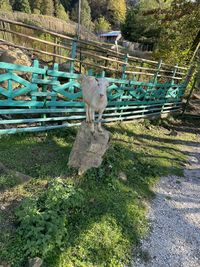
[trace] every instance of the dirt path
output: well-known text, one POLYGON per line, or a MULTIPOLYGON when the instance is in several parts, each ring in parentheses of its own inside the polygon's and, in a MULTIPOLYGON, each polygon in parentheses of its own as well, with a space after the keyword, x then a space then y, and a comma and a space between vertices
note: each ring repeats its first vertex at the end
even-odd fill
POLYGON ((174 176, 162 177, 155 189, 156 197, 153 202, 149 212, 150 228, 151 226, 150 234, 146 239, 141 241, 141 245, 134 254, 136 253, 135 260, 131 265, 135 267, 200 267, 200 143, 198 147, 187 147, 185 152, 189 153, 189 163, 187 167, 184 171, 184 177, 178 177, 174 176))

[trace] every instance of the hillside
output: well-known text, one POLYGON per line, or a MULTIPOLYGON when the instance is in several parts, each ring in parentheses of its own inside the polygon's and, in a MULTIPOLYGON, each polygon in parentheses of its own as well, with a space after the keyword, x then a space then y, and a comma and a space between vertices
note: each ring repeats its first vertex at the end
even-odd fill
MULTIPOLYGON (((68 22, 65 21, 54 17, 36 14, 30 14, 19 12, 6 12, 0 11, 0 18, 8 19, 12 20, 26 23, 26 24, 38 26, 45 29, 57 32, 58 33, 65 34, 71 36, 75 36, 77 31, 77 23, 74 22, 69 20, 68 22)), ((81 39, 90 40, 94 40, 94 41, 98 40, 98 39, 95 34, 94 34, 84 27, 82 25, 81 30, 81 39)))

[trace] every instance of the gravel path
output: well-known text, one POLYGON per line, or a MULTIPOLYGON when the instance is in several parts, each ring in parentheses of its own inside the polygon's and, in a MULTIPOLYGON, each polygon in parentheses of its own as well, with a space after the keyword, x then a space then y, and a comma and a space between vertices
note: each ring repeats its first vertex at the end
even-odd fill
POLYGON ((135 253, 135 260, 132 264, 132 267, 200 267, 200 145, 197 147, 188 146, 187 148, 189 155, 189 163, 184 172, 184 177, 170 176, 166 177, 162 177, 160 181, 154 189, 156 195, 149 212, 150 234, 146 239, 142 240, 140 246, 135 253))

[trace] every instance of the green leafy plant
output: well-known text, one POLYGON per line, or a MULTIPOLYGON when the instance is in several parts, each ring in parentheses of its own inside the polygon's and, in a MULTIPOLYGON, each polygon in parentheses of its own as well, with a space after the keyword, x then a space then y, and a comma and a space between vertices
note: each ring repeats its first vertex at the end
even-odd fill
POLYGON ((61 248, 63 241, 64 236, 65 238, 65 242, 68 234, 68 218, 72 212, 80 207, 83 200, 83 195, 81 190, 79 189, 76 190, 74 186, 67 184, 58 179, 48 185, 47 190, 42 193, 39 197, 26 200, 23 202, 16 212, 16 214, 19 224, 18 233, 21 237, 23 241, 23 249, 26 256, 39 256, 44 257, 48 252, 52 251, 55 247, 61 248))

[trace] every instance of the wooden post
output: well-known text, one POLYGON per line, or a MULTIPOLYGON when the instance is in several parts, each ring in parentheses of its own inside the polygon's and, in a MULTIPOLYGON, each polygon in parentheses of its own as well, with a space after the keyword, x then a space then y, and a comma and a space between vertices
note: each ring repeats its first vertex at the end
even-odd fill
POLYGON ((126 54, 125 57, 124 62, 126 63, 122 65, 122 79, 126 79, 126 72, 128 61, 128 54, 126 54))
MULTIPOLYGON (((140 67, 143 67, 144 66, 144 62, 142 61, 140 65, 140 67)), ((138 77, 138 82, 140 80, 141 74, 139 74, 138 77)), ((141 72, 141 69, 140 70, 141 72)))
POLYGON ((104 78, 105 76, 105 71, 102 71, 101 74, 101 78, 104 78))
POLYGON ((173 70, 171 83, 173 86, 174 82, 174 79, 173 79, 176 75, 176 73, 178 69, 178 65, 177 63, 174 67, 174 72, 173 70))
POLYGON ((161 68, 162 62, 162 60, 160 60, 158 64, 158 67, 153 79, 153 83, 156 83, 157 81, 157 77, 158 79, 159 72, 161 68))
POLYGON ((197 76, 196 76, 192 85, 192 88, 191 89, 188 97, 184 108, 181 115, 183 116, 189 104, 190 99, 191 99, 193 91, 194 91, 196 82, 197 80, 197 76))
MULTIPOLYGON (((39 68, 39 61, 38 60, 34 60, 33 65, 34 68, 39 68)), ((31 81, 32 83, 33 79, 37 79, 38 78, 38 74, 37 73, 33 73, 32 76, 32 80, 31 81)), ((38 89, 37 84, 36 85, 35 83, 34 88, 31 93, 35 93, 34 92, 36 93, 38 89)), ((34 100, 36 102, 37 101, 37 97, 33 94, 31 94, 31 98, 33 102, 34 100)), ((35 109, 34 105, 32 108, 35 109)))
MULTIPOLYGON (((57 98, 57 93, 55 93, 54 88, 55 87, 57 86, 53 85, 51 89, 51 92, 56 94, 53 95, 52 93, 51 100, 51 101, 55 103, 57 98)), ((57 63, 56 62, 53 66, 53 70, 56 71, 60 70, 59 69, 59 67, 57 63)), ((52 78, 52 81, 57 81, 58 80, 58 76, 57 78, 56 76, 52 78)), ((56 108, 58 108, 56 106, 52 106, 51 104, 51 109, 56 108)))
MULTIPOLYGON (((73 40, 71 50, 71 58, 74 59, 70 61, 70 68, 69 72, 72 73, 74 73, 74 63, 76 56, 77 44, 77 40, 73 40)), ((74 93, 74 86, 70 86, 72 87, 69 87, 69 91, 70 93, 74 93)), ((71 77, 69 80, 70 82, 74 80, 72 78, 71 77)))
POLYGON ((189 83, 191 78, 193 75, 195 68, 195 63, 193 63, 189 69, 187 75, 185 79, 184 84, 185 89, 186 89, 189 83))
POLYGON ((88 76, 93 76, 93 69, 89 69, 88 72, 88 76))
MULTIPOLYGON (((45 80, 47 80, 47 73, 48 67, 46 66, 43 68, 46 70, 45 74, 42 75, 42 79, 45 80)), ((42 92, 47 92, 47 86, 48 85, 44 84, 42 86, 42 92)), ((44 110, 46 108, 47 94, 44 98, 43 103, 44 103, 43 106, 44 110)), ((46 114, 42 114, 42 116, 41 117, 45 119, 46 119, 46 114)), ((42 122, 42 126, 44 126, 47 124, 44 122, 42 122)))
MULTIPOLYGON (((12 100, 13 85, 12 83, 13 83, 11 79, 9 79, 8 82, 8 89, 7 87, 9 95, 8 97, 8 101, 12 100)), ((12 74, 12 70, 8 70, 8 73, 11 74, 12 74)))
MULTIPOLYGON (((108 60, 105 60, 105 65, 103 66, 107 67, 108 65, 108 60)), ((107 52, 106 57, 109 58, 109 54, 107 52)))
MULTIPOLYGON (((57 50, 57 48, 58 47, 54 46, 53 51, 54 54, 56 54, 57 50)), ((53 65, 56 61, 56 58, 57 57, 53 56, 53 65)), ((54 37, 54 43, 57 44, 57 37, 54 37)))
POLYGON ((76 56, 77 42, 76 40, 73 40, 71 50, 71 58, 73 59, 70 63, 70 73, 73 73, 74 71, 74 60, 76 56))
POLYGON ((82 73, 82 48, 80 46, 80 55, 79 59, 80 59, 79 69, 79 73, 82 73))
MULTIPOLYGON (((128 61, 128 54, 126 54, 124 59, 124 63, 126 63, 122 65, 122 79, 125 80, 127 76, 126 77, 126 72, 128 61)), ((120 113, 122 113, 123 113, 124 109, 121 109, 120 113)), ((123 91, 124 88, 124 85, 121 86, 123 91)), ((119 116, 121 120, 121 114, 119 116)), ((117 110, 114 111, 117 113, 117 110)), ((122 101, 122 99, 119 100, 122 101)), ((123 92, 124 94, 124 91, 123 92)))

